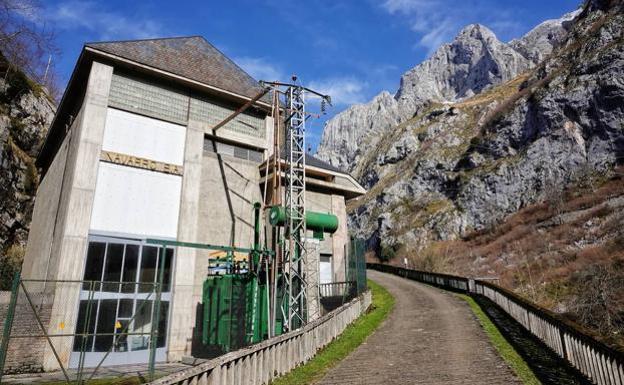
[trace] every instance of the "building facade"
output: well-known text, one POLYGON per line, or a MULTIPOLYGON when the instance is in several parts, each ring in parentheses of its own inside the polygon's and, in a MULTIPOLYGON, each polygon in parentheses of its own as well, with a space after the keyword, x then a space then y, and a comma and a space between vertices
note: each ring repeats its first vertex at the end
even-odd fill
MULTIPOLYGON (((266 162, 272 154, 274 138, 269 98, 261 98, 253 106, 215 132, 212 128, 261 91, 258 83, 201 37, 191 37, 85 44, 38 159, 42 173, 22 273, 24 279, 48 280, 32 288, 52 298, 48 333, 84 329, 87 296, 97 304, 88 330, 108 335, 87 340, 86 366, 95 365, 111 349, 117 330, 123 327, 136 334, 116 343, 105 365, 147 362, 149 337, 138 334, 151 328, 152 288, 163 267, 164 281, 159 329, 168 332, 158 339, 157 361, 175 361, 192 354, 197 313, 201 303, 201 288, 208 269, 210 251, 172 246, 163 256, 148 239, 250 247, 253 241, 253 204, 263 199, 266 162), (101 281, 95 288, 56 281, 101 281)), ((307 171, 307 209, 337 215, 340 229, 315 243, 321 283, 345 280, 345 257, 348 241, 345 201, 365 193, 352 177, 310 156, 307 171)), ((55 346, 65 366, 77 366, 77 341, 62 338, 55 346)), ((45 371, 59 368, 52 351, 47 347, 42 357, 45 371)))

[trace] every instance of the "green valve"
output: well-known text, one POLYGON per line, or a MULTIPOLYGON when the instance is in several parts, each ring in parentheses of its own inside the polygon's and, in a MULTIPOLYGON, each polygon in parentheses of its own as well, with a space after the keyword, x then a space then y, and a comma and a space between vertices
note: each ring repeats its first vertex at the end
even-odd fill
MULTIPOLYGON (((338 228, 339 222, 337 216, 327 213, 328 214, 310 211, 306 211, 306 225, 307 229, 317 232, 328 233, 334 233, 338 228)), ((272 226, 283 226, 286 222, 286 212, 284 206, 274 206, 270 208, 269 221, 272 226)))

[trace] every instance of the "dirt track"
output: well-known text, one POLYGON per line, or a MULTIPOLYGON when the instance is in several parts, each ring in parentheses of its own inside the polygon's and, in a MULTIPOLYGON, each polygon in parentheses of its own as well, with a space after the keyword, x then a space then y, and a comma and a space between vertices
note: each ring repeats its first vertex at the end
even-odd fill
POLYGON ((368 270, 369 277, 385 287, 396 299, 395 308, 388 318, 369 339, 326 375, 318 384, 517 384, 521 383, 496 352, 468 306, 465 302, 451 294, 429 286, 384 273, 368 270))

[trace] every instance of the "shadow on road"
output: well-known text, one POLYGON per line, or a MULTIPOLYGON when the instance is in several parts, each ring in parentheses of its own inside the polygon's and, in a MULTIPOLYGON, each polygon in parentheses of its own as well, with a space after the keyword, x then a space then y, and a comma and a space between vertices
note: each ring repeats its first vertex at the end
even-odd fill
POLYGON ((574 368, 566 361, 561 358, 538 339, 530 333, 520 324, 503 311, 493 302, 487 298, 482 296, 474 296, 475 300, 492 321, 496 325, 503 335, 522 357, 534 373, 537 378, 545 385, 592 384, 579 371, 574 368))

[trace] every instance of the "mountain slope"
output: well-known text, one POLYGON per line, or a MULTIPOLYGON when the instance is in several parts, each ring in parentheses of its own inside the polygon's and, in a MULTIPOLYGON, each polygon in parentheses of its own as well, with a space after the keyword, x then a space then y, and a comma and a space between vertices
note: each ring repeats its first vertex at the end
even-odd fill
MULTIPOLYGON (((491 275, 501 277, 502 283, 557 311, 562 312, 602 335, 624 332, 623 276, 624 256, 622 252, 624 219, 621 214, 623 195, 621 176, 624 157, 624 2, 620 0, 594 0, 585 2, 582 11, 553 24, 560 33, 554 40, 539 27, 520 40, 509 44, 528 61, 544 59, 511 79, 484 77, 493 81, 473 96, 460 93, 437 96, 418 107, 413 117, 406 117, 374 138, 368 138, 364 127, 341 128, 364 131, 354 159, 346 168, 370 189, 366 195, 348 204, 351 226, 381 258, 394 258, 394 264, 408 256, 418 268, 476 276, 491 275), (544 55, 536 55, 532 47, 544 47, 544 55), (591 314, 608 319, 606 324, 591 314)), ((321 152, 331 155, 333 144, 327 141, 321 152)), ((444 72, 451 67, 437 67, 431 71, 444 72)), ((326 129, 339 129, 331 121, 326 129)), ((420 92, 417 83, 413 94, 420 92)), ((423 95, 429 94, 427 83, 423 95)))

